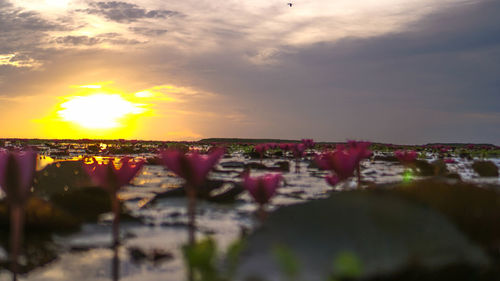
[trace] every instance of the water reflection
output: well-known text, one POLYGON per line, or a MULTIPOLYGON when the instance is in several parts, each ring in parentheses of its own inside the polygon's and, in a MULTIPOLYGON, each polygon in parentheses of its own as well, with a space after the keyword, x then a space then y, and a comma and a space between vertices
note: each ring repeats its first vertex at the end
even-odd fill
POLYGON ((112 274, 111 279, 114 281, 118 281, 120 276, 119 275, 120 267, 119 269, 120 262, 118 253, 119 249, 119 243, 114 243, 113 248, 112 268, 111 273, 112 271, 112 274))
POLYGON ((55 260, 58 256, 57 248, 52 240, 51 235, 47 233, 37 233, 29 232, 25 234, 26 239, 23 240, 22 247, 19 249, 20 255, 17 261, 13 261, 9 256, 11 255, 7 251, 9 248, 8 232, 0 231, 0 250, 4 249, 0 262, 0 274, 2 271, 9 272, 13 280, 18 280, 20 276, 29 272, 36 268, 47 264, 55 260))

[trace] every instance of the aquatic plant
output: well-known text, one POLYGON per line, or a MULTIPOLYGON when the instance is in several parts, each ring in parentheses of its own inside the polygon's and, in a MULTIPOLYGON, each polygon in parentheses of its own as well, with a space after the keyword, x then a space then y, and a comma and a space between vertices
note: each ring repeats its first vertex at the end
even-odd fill
POLYGON ((371 144, 368 142, 361 142, 349 141, 348 146, 341 145, 337 145, 336 149, 332 151, 328 151, 316 156, 315 161, 320 169, 331 171, 333 174, 326 176, 325 180, 332 186, 353 176, 355 171, 357 170, 358 178, 358 187, 361 181, 360 162, 364 159, 369 157, 373 154, 368 148, 371 144))
POLYGON ((0 150, 0 186, 6 195, 6 199, 10 209, 10 256, 12 271, 14 274, 14 281, 17 271, 17 261, 20 250, 21 242, 23 238, 24 215, 24 208, 29 197, 36 169, 37 153, 31 150, 17 152, 13 152, 5 150, 0 150))
POLYGON ((418 154, 416 151, 412 150, 396 150, 395 152, 394 150, 394 155, 401 163, 402 164, 406 166, 413 164, 413 162, 417 159, 418 155, 418 154))
POLYGON ((293 144, 287 143, 280 143, 278 146, 279 148, 285 152, 286 151, 290 150, 290 148, 291 148, 293 144))
POLYGON ((352 153, 356 155, 358 163, 362 160, 371 157, 373 153, 372 152, 369 148, 371 146, 371 142, 364 141, 360 141, 348 140, 348 145, 350 153, 352 153))
POLYGON ((298 258, 294 252, 285 244, 277 244, 273 245, 272 252, 274 259, 277 263, 283 275, 287 279, 285 280, 294 281, 299 279, 300 271, 300 263, 298 258))
POLYGON ((314 140, 312 139, 302 139, 301 141, 306 147, 307 148, 313 148, 315 144, 314 140))
POLYGON ((358 187, 360 186, 361 182, 361 172, 360 163, 363 159, 370 158, 373 154, 373 152, 368 148, 371 146, 371 142, 363 141, 359 141, 349 140, 348 143, 349 147, 349 151, 350 153, 355 155, 356 157, 356 166, 358 183, 358 187))
POLYGON ((143 166, 144 162, 143 160, 135 161, 130 157, 123 157, 116 163, 110 160, 105 163, 100 163, 93 157, 84 159, 83 168, 95 184, 103 188, 109 193, 112 205, 112 209, 114 215, 112 231, 113 243, 116 246, 119 242, 119 232, 120 210, 119 200, 116 193, 125 185, 129 183, 143 166))
MULTIPOLYGON (((357 166, 357 162, 358 156, 352 153, 348 150, 341 147, 329 152, 326 152, 316 157, 316 162, 321 169, 328 170, 334 172, 337 179, 336 182, 342 181, 347 179, 354 175, 354 172, 357 166)), ((335 182, 331 176, 327 181, 335 182)))
POLYGON ((199 154, 198 152, 185 153, 179 150, 170 149, 160 152, 160 157, 163 164, 165 166, 186 181, 185 188, 188 199, 188 208, 187 206, 189 221, 189 234, 188 236, 190 244, 194 244, 195 240, 195 216, 197 191, 202 185, 211 169, 220 159, 224 154, 224 149, 219 148, 206 155, 199 154))
POLYGON ((258 153, 260 157, 260 161, 262 162, 263 157, 265 153, 269 148, 270 147, 266 144, 258 144, 254 146, 254 150, 258 153))
POLYGON ((345 251, 338 253, 333 262, 333 266, 334 274, 330 277, 329 281, 346 280, 355 280, 360 278, 363 272, 363 266, 361 261, 357 255, 353 252, 349 251, 345 251))
POLYGON ((295 158, 296 168, 296 173, 300 173, 300 168, 299 164, 300 158, 302 158, 303 157, 305 153, 306 147, 307 146, 302 143, 294 143, 293 145, 292 143, 291 151, 292 151, 295 158))
POLYGON ((266 174, 262 176, 256 177, 250 177, 248 173, 245 173, 243 180, 243 186, 249 193, 255 201, 259 206, 258 210, 260 219, 264 220, 266 214, 265 211, 265 206, 276 193, 280 183, 283 178, 281 174, 266 174))
POLYGON ((227 281, 234 280, 234 277, 242 251, 245 247, 245 239, 240 239, 236 240, 231 243, 226 250, 224 255, 220 255, 218 250, 216 241, 210 236, 202 240, 193 244, 184 245, 182 248, 183 257, 188 271, 188 280, 193 281, 227 281))

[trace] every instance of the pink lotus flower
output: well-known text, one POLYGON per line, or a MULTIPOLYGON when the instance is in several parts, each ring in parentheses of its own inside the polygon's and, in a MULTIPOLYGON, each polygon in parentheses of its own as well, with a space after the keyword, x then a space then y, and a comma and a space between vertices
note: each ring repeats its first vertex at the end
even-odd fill
POLYGON ((160 157, 164 165, 169 169, 179 176, 185 179, 188 185, 192 187, 199 187, 204 182, 206 177, 212 168, 220 159, 224 154, 224 149, 219 148, 206 155, 202 155, 196 152, 186 154, 179 150, 169 149, 160 153, 160 157))
POLYGON ((340 180, 337 175, 331 174, 332 175, 327 175, 325 178, 326 182, 332 186, 335 186, 338 182, 339 184, 340 180))
POLYGON ((286 143, 280 143, 279 146, 280 149, 284 151, 290 150, 292 146, 292 144, 286 143))
POLYGON ((160 153, 160 157, 166 167, 171 170, 176 174, 186 180, 186 191, 188 199, 188 203, 187 210, 189 223, 188 234, 188 240, 190 245, 194 245, 195 241, 196 207, 196 195, 197 189, 201 187, 211 169, 219 160, 224 154, 224 149, 217 149, 206 155, 202 155, 196 152, 186 154, 182 151, 169 149, 160 153))
POLYGON ((37 154, 31 150, 19 152, 11 152, 4 150, 0 152, 0 186, 6 194, 8 203, 20 205, 24 204, 28 198, 35 174, 37 154))
POLYGON ((268 148, 267 144, 257 144, 259 145, 255 145, 254 150, 255 148, 255 151, 259 153, 260 154, 261 154, 265 153, 268 149, 268 148))
POLYGON ((359 161, 371 157, 373 153, 372 152, 369 148, 371 144, 371 142, 349 140, 348 142, 350 150, 357 155, 358 162, 359 161))
POLYGON ((278 145, 277 143, 268 143, 266 144, 269 150, 270 149, 275 149, 279 146, 278 145))
POLYGON ((418 153, 416 151, 412 150, 407 150, 409 151, 403 150, 397 150, 394 152, 394 156, 404 165, 409 165, 413 163, 417 158, 418 157, 418 153))
POLYGON ((341 181, 345 180, 354 175, 354 171, 357 170, 358 178, 358 186, 360 185, 361 181, 360 162, 364 159, 372 156, 372 151, 368 149, 372 143, 368 142, 348 141, 348 145, 338 144, 335 150, 330 152, 325 152, 314 159, 321 169, 333 171, 334 175, 327 176, 325 179, 329 184, 334 185, 341 181))
POLYGON ((301 142, 308 148, 313 148, 315 144, 313 140, 314 139, 302 139, 301 142))
POLYGON ((262 159, 265 153, 269 148, 267 144, 259 144, 254 146, 254 150, 258 153, 259 153, 260 157, 260 161, 262 162, 262 159))
POLYGON ((337 175, 339 182, 353 176, 359 162, 358 157, 359 157, 358 153, 352 150, 348 149, 336 149, 335 151, 329 152, 324 153, 316 157, 316 162, 321 169, 333 171, 337 175))
POLYGON ((12 264, 12 270, 15 280, 18 269, 17 258, 19 254, 21 242, 23 238, 24 212, 24 207, 30 194, 30 189, 32 185, 36 169, 37 153, 31 150, 19 152, 11 152, 4 150, 0 150, 0 186, 6 194, 10 209, 10 257, 12 264))
POLYGON ((297 144, 293 144, 292 150, 296 158, 299 158, 303 156, 307 146, 302 143, 295 143, 297 144))
POLYGON ((130 182, 142 167, 144 163, 144 160, 135 161, 130 157, 125 157, 120 159, 118 166, 110 160, 107 164, 102 163, 98 163, 96 159, 92 157, 92 163, 84 163, 83 167, 94 183, 111 193, 115 193, 122 187, 130 182))
POLYGON ((117 196, 117 192, 120 188, 129 183, 132 179, 142 167, 144 163, 144 160, 137 161, 133 161, 131 157, 125 157, 119 160, 118 167, 112 160, 107 163, 98 163, 96 159, 91 157, 93 163, 83 163, 83 168, 91 178, 93 182, 108 191, 111 201, 112 209, 114 216, 112 227, 113 246, 117 246, 119 243, 119 232, 120 210, 120 204, 117 196))
POLYGON ((267 174, 262 176, 256 177, 250 177, 247 173, 244 177, 243 186, 250 194, 258 204, 263 205, 269 202, 269 201, 275 194, 280 182, 282 179, 282 174, 267 174))
POLYGON ((449 147, 444 147, 440 149, 440 153, 446 153, 452 149, 449 147))

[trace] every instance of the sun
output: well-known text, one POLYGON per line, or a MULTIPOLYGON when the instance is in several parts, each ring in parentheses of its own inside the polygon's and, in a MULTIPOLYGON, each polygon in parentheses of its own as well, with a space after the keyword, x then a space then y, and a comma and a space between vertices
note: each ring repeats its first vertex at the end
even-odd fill
POLYGON ((84 128, 91 129, 111 129, 123 126, 121 122, 123 119, 129 115, 140 114, 146 110, 139 105, 127 100, 118 94, 97 93, 85 96, 76 96, 70 97, 68 101, 67 101, 59 105, 61 109, 56 113, 65 121, 74 123, 84 128))

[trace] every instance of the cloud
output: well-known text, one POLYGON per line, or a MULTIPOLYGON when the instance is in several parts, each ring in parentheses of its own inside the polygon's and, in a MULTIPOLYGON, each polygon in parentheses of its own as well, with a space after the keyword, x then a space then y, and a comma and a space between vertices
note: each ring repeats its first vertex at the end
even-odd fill
POLYGON ((103 41, 102 38, 97 37, 81 36, 63 36, 65 37, 60 37, 56 38, 55 42, 59 44, 70 45, 87 45, 89 46, 99 44, 103 41))
POLYGON ((51 31, 62 31, 68 28, 63 24, 44 19, 41 14, 34 11, 28 11, 16 7, 4 0, 0 0, 0 84, 7 79, 2 77, 11 72, 23 69, 31 69, 36 70, 42 68, 44 57, 44 45, 47 41, 48 37, 47 33, 51 31))
MULTIPOLYGON (((174 57, 180 54, 171 51, 169 55, 162 50, 152 53, 148 62, 152 67, 179 63, 183 68, 176 68, 176 76, 189 76, 192 84, 231 99, 226 102, 227 106, 244 106, 252 109, 245 112, 259 124, 258 128, 233 129, 236 135, 245 136, 301 137, 310 136, 326 140, 343 140, 350 137, 382 141, 410 143, 420 143, 432 141, 500 141, 500 128, 500 120, 493 122, 493 118, 477 118, 479 112, 496 117, 500 111, 500 85, 497 80, 500 69, 500 27, 495 15, 500 14, 500 1, 468 1, 458 5, 445 7, 386 34, 367 37, 347 37, 339 40, 303 45, 274 45, 271 49, 265 45, 252 45, 247 41, 248 48, 232 44, 231 40, 221 48, 182 59, 174 57)), ((166 74, 171 71, 163 67, 166 74)))
POLYGON ((158 29, 143 27, 131 27, 128 29, 135 33, 143 35, 150 37, 155 37, 163 35, 169 31, 166 29, 158 29))
MULTIPOLYGON (((408 11, 391 19, 391 24, 373 33, 364 31, 365 21, 353 27, 325 13, 317 17, 317 11, 282 7, 251 10, 251 4, 204 1, 197 6, 195 1, 173 3, 172 8, 188 15, 181 20, 171 15, 150 12, 159 10, 155 7, 117 2, 95 2, 74 15, 87 20, 91 18, 111 29, 97 32, 60 32, 47 39, 47 32, 61 27, 34 14, 30 15, 45 24, 40 32, 29 33, 24 29, 19 52, 15 47, 1 52, 4 62, 10 62, 13 54, 46 61, 44 72, 28 73, 11 66, 0 67, 0 76, 7 68, 16 70, 16 75, 0 77, 9 83, 0 84, 0 93, 6 96, 44 92, 59 93, 67 89, 62 85, 99 83, 102 79, 111 80, 131 92, 148 89, 155 95, 174 98, 176 102, 169 105, 158 104, 157 111, 172 115, 178 125, 172 131, 181 131, 184 127, 204 136, 276 137, 285 138, 313 137, 319 140, 343 140, 353 138, 406 143, 420 143, 434 141, 466 141, 489 142, 500 140, 500 107, 500 85, 497 80, 500 69, 500 27, 496 18, 500 11, 500 2, 485 0, 453 1, 446 5, 430 4, 432 12, 399 21, 408 11), (289 40, 314 29, 322 33, 311 40, 289 40), (54 44, 42 52, 36 52, 40 43, 49 41, 54 44), (156 88, 152 85, 184 85, 186 89, 156 88), (175 111, 189 113, 190 118, 175 117, 175 111), (107 48, 121 43, 125 48, 107 48), (134 23, 133 27, 115 23, 134 23)), ((11 6, 0 10, 0 18, 15 12, 24 12, 11 6)), ((378 20, 372 12, 368 20, 376 28, 385 18, 385 12, 378 20)), ((303 4, 321 6, 320 1, 303 4)), ((152 128, 147 134, 158 134, 152 128)))
POLYGON ((17 68, 31 68, 35 69, 39 68, 42 64, 38 61, 25 55, 19 55, 15 53, 11 54, 0 54, 0 66, 9 66, 17 68))
POLYGON ((44 19, 37 13, 16 8, 4 0, 0 0, 0 53, 6 53, 19 52, 25 49, 33 49, 33 47, 39 45, 43 39, 46 31, 64 29, 63 26, 44 19))
POLYGON ((89 14, 99 15, 103 16, 108 19, 114 21, 121 23, 129 23, 137 21, 143 19, 164 19, 169 17, 176 16, 180 15, 180 13, 175 11, 160 9, 153 10, 149 10, 139 7, 138 5, 125 2, 115 1, 111 1, 109 2, 93 2, 89 4, 90 8, 78 10, 89 14))
POLYGON ((107 43, 114 45, 133 45, 142 43, 143 42, 133 39, 128 39, 117 33, 104 33, 92 37, 84 35, 78 36, 71 35, 60 37, 55 38, 54 42, 61 45, 70 46, 68 47, 75 46, 98 46, 107 43))

